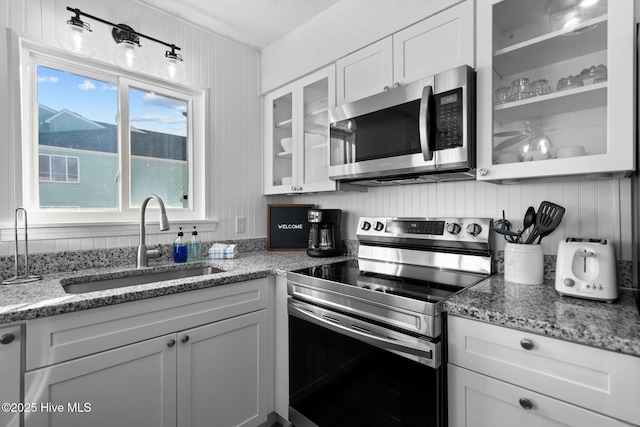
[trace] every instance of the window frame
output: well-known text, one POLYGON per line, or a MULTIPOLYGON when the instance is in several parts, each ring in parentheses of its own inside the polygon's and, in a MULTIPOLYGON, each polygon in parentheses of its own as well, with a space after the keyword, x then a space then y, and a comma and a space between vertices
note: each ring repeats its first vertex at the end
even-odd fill
MULTIPOLYGON (((129 88, 153 92, 188 102, 187 128, 188 190, 189 204, 187 208, 167 208, 167 213, 171 221, 185 221, 192 223, 208 221, 206 209, 206 172, 205 168, 206 148, 205 144, 208 91, 190 86, 173 84, 145 74, 128 72, 112 65, 92 59, 82 58, 20 38, 17 53, 20 59, 20 99, 21 111, 20 130, 21 136, 18 148, 21 152, 21 185, 15 207, 23 205, 29 212, 29 222, 36 226, 53 227, 60 224, 95 225, 107 223, 127 224, 140 222, 140 207, 130 207, 130 135, 128 123, 129 113, 129 88), (118 136, 119 186, 118 207, 114 210, 94 210, 40 209, 38 187, 38 124, 37 69, 39 65, 116 84, 118 88, 118 136)), ((157 203, 149 203, 148 209, 156 209, 157 203)))

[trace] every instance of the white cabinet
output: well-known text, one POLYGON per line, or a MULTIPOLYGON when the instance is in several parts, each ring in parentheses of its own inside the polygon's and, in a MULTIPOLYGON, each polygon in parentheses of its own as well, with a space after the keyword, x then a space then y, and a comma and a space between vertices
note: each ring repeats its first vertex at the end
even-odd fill
MULTIPOLYGON (((0 403, 18 404, 22 402, 20 389, 22 373, 22 355, 23 335, 21 325, 13 325, 0 328, 0 403)), ((9 411, 4 410, 0 411, 0 425, 8 427, 18 427, 20 424, 21 410, 16 406, 15 408, 9 407, 9 411)))
POLYGON ((388 89, 393 86, 393 45, 392 36, 381 40, 336 61, 337 104, 340 105, 370 96, 388 89))
POLYGON ((449 425, 453 427, 470 426, 507 426, 514 425, 537 426, 548 425, 603 426, 614 425, 640 424, 640 412, 636 403, 640 400, 640 382, 629 379, 640 378, 640 358, 599 349, 450 315, 448 323, 448 369, 449 425))
POLYGON ((468 0, 459 4, 340 59, 336 63, 337 101, 338 105, 364 98, 402 84, 406 84, 442 71, 462 65, 474 66, 474 1, 468 0))
POLYGON ((448 379, 450 390, 448 404, 450 408, 448 421, 450 427, 512 427, 516 425, 520 427, 550 427, 573 426, 621 427, 630 425, 619 421, 549 397, 449 364, 448 379))
POLYGON ((634 53, 635 39, 634 2, 601 0, 580 13, 589 18, 573 27, 562 27, 561 23, 569 23, 569 15, 581 12, 577 10, 555 13, 554 2, 533 2, 526 0, 493 0, 477 3, 478 150, 478 179, 505 182, 528 178, 576 176, 589 177, 624 176, 635 169, 634 132, 634 53))
POLYGON ((27 321, 27 355, 32 354, 25 376, 25 400, 36 404, 39 410, 25 417, 25 427, 142 425, 190 427, 211 425, 212 421, 221 426, 257 426, 267 420, 268 374, 268 326, 267 309, 268 278, 178 294, 27 321), (40 410, 43 404, 50 405, 50 410, 40 410))
POLYGON ((328 109, 335 107, 335 66, 329 66, 265 96, 264 194, 279 194, 326 191, 336 190, 338 184, 328 178, 329 151, 328 137, 328 109))

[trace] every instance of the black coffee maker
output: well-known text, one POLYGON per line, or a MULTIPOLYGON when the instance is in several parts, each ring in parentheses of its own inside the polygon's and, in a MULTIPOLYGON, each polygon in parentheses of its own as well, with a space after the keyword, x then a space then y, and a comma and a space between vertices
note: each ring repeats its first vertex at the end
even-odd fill
POLYGON ((342 211, 339 209, 308 209, 308 221, 311 225, 307 254, 313 257, 327 257, 338 256, 343 253, 340 226, 342 211))

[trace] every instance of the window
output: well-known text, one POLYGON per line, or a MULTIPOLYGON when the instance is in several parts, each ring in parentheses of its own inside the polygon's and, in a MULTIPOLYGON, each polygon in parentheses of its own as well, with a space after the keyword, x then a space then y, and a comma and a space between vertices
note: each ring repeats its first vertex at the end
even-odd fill
MULTIPOLYGON (((75 183, 79 182, 79 158, 75 157, 61 156, 46 154, 39 154, 39 180, 42 182, 54 182, 75 183)), ((46 191, 42 191, 39 193, 47 193, 46 191)))
POLYGON ((109 65, 96 66, 94 61, 83 64, 81 59, 66 60, 55 51, 57 58, 43 49, 22 49, 22 60, 29 64, 24 68, 24 121, 27 134, 23 138, 23 182, 24 204, 37 222, 67 222, 139 221, 139 206, 149 194, 159 194, 173 219, 204 219, 204 113, 205 97, 203 91, 161 82, 152 77, 138 76, 121 76, 124 72, 109 65))

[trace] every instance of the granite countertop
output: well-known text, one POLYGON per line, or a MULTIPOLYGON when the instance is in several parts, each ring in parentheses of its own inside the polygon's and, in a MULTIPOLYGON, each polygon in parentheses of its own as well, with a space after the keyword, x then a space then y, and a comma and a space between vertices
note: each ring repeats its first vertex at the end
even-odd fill
MULTIPOLYGON (((551 337, 640 357, 640 317, 630 290, 622 288, 618 300, 611 304, 568 297, 560 297, 555 290, 552 276, 541 286, 523 285, 506 282, 501 274, 496 274, 468 288, 445 301, 445 308, 450 315, 457 315, 551 337)), ((223 285, 275 275, 285 276, 287 271, 341 261, 352 257, 312 258, 303 251, 257 251, 240 253, 235 259, 207 259, 198 263, 176 264, 165 262, 149 267, 152 272, 200 266, 212 266, 224 271, 213 274, 81 294, 66 294, 61 283, 70 278, 98 275, 102 278, 119 278, 138 271, 134 265, 109 268, 99 268, 44 275, 41 281, 23 284, 0 286, 0 324, 31 319, 210 287, 223 285)))
POLYGON ((553 278, 546 279, 544 285, 523 285, 505 281, 503 275, 497 274, 457 294, 445 301, 445 308, 450 315, 456 315, 542 335, 640 357, 640 316, 630 289, 621 289, 617 300, 610 304, 605 302, 588 300, 566 296, 562 297, 556 292, 553 278))
POLYGON ((103 268, 44 275, 42 280, 30 283, 11 285, 0 285, 0 324, 43 317, 148 298, 266 277, 270 275, 286 275, 287 271, 344 260, 350 257, 318 258, 309 257, 304 251, 273 252, 263 251, 241 253, 234 259, 204 259, 200 262, 183 264, 163 263, 148 267, 152 271, 159 271, 186 268, 196 266, 212 266, 225 271, 218 273, 147 284, 81 294, 66 294, 61 283, 70 278, 99 275, 101 279, 116 278, 125 276, 137 270, 134 264, 115 268, 103 268))

